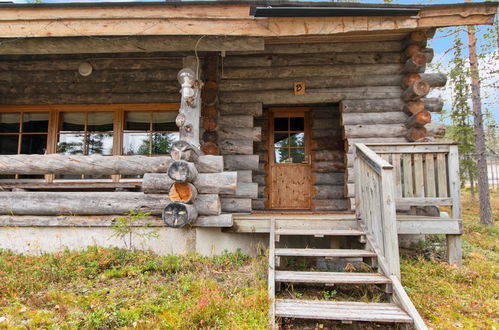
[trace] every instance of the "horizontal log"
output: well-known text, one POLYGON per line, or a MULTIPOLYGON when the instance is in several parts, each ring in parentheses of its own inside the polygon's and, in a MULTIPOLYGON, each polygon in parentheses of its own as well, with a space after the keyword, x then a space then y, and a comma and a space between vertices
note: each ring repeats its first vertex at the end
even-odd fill
MULTIPOLYGON (((110 56, 100 57, 87 57, 83 59, 92 65, 93 69, 97 71, 110 70, 148 70, 171 69, 180 70, 182 67, 182 59, 177 57, 164 57, 158 58, 143 56, 132 58, 111 58, 110 56)), ((54 58, 47 59, 44 57, 43 59, 21 60, 5 60, 0 63, 0 70, 21 71, 67 71, 74 72, 82 62, 83 58, 66 58, 68 57, 53 59, 54 58)))
MULTIPOLYGON (((0 82, 0 93, 4 94, 21 95, 38 95, 49 94, 54 95, 59 94, 81 93, 90 94, 121 93, 130 94, 143 92, 144 93, 165 93, 177 95, 179 89, 178 82, 171 77, 164 80, 152 81, 147 80, 155 77, 146 77, 144 76, 136 78, 144 80, 137 80, 133 77, 133 73, 127 74, 123 73, 124 79, 120 81, 118 77, 114 77, 106 82, 94 81, 81 81, 74 79, 67 78, 65 82, 57 82, 51 83, 50 79, 61 79, 59 78, 50 78, 46 81, 37 83, 26 81, 16 81, 19 79, 13 79, 13 82, 0 82)), ((75 66, 74 71, 79 66, 75 66)))
POLYGON ((344 178, 344 174, 342 173, 315 173, 315 184, 335 185, 342 184, 343 184, 344 178))
POLYGON ((422 80, 417 80, 412 83, 412 85, 408 86, 406 90, 403 92, 401 97, 404 101, 408 101, 417 100, 425 96, 429 93, 430 89, 430 88, 429 84, 422 80))
POLYGON ((219 137, 218 135, 218 131, 204 131, 202 135, 203 142, 207 143, 208 142, 217 144, 218 142, 219 137))
POLYGON ((306 95, 295 96, 291 89, 287 91, 274 90, 276 91, 256 91, 234 92, 221 92, 220 99, 224 102, 247 102, 257 100, 267 104, 290 104, 317 103, 330 102, 332 103, 339 102, 345 99, 375 99, 400 98, 401 94, 400 86, 378 86, 374 87, 363 87, 341 88, 307 89, 306 95))
POLYGON ((431 115, 429 111, 424 110, 414 114, 408 118, 405 124, 407 128, 416 127, 414 126, 421 127, 431 122, 431 115))
POLYGON ((221 214, 221 204, 220 200, 219 195, 215 194, 199 194, 193 204, 195 207, 199 215, 212 216, 216 216, 221 214))
POLYGON ((170 188, 174 181, 165 173, 145 173, 143 177, 142 184, 142 191, 147 194, 152 194, 169 193, 170 188))
POLYGON ((227 127, 225 128, 219 128, 218 131, 219 138, 222 140, 227 139, 240 139, 256 141, 261 141, 262 133, 262 127, 254 127, 250 128, 242 127, 227 127))
POLYGON ((237 171, 237 180, 238 184, 241 183, 248 183, 252 182, 252 171, 250 170, 239 170, 241 171, 237 171))
POLYGON ((224 68, 222 79, 267 79, 271 78, 316 77, 344 76, 348 75, 387 74, 399 74, 403 67, 401 64, 386 64, 382 65, 370 64, 354 64, 350 65, 310 66, 312 65, 262 68, 257 67, 247 68, 224 68))
POLYGON ((425 108, 427 111, 440 113, 442 111, 443 107, 443 100, 440 98, 425 98, 421 100, 424 102, 425 108))
POLYGON ((200 216, 196 219, 192 225, 194 227, 232 227, 233 223, 233 218, 232 214, 219 214, 221 215, 213 216, 200 216))
MULTIPOLYGON (((218 105, 218 109, 221 115, 250 115, 256 117, 262 116, 263 112, 263 108, 261 103, 222 103, 218 105)), ((222 89, 223 84, 219 89, 222 89)))
POLYGON ((344 153, 343 150, 318 150, 313 153, 313 160, 316 161, 328 161, 339 160, 343 160, 344 153))
POLYGON ((312 170, 315 172, 342 172, 345 168, 343 160, 336 160, 332 161, 316 161, 312 163, 312 170))
POLYGON ((446 85, 447 81, 447 75, 442 73, 423 73, 421 74, 420 75, 422 80, 423 80, 428 83, 431 87, 443 87, 446 85))
POLYGON ((198 175, 197 179, 193 183, 201 194, 216 194, 231 195, 235 194, 237 187, 237 172, 222 172, 220 173, 203 173, 198 175))
MULTIPOLYGON (((19 216, 5 215, 0 217, 0 227, 8 226, 17 227, 87 227, 110 227, 115 226, 117 215, 101 216, 38 216, 19 216)), ((199 216, 192 225, 194 227, 232 227, 232 214, 221 214, 217 216, 199 216)), ((166 226, 160 216, 148 216, 141 220, 135 222, 130 226, 135 227, 162 227, 166 226)))
POLYGON ((251 155, 253 154, 253 139, 226 139, 219 142, 220 153, 223 155, 232 155, 236 154, 251 155))
MULTIPOLYGON (((262 210, 266 209, 265 204, 265 203, 267 199, 265 198, 260 198, 258 199, 252 199, 252 210, 262 210)), ((1 221, 1 217, 0 219, 1 221)))
POLYGON ((224 59, 224 67, 268 67, 285 66, 308 65, 325 65, 348 64, 385 64, 400 63, 401 57, 400 52, 382 52, 348 53, 332 52, 323 54, 309 54, 305 56, 287 55, 245 55, 239 56, 235 55, 229 56, 224 59))
POLYGON ((403 123, 407 120, 407 116, 402 112, 385 112, 381 113, 343 113, 341 117, 343 125, 357 125, 388 124, 396 124, 403 123))
MULTIPOLYGON (((313 119, 311 125, 312 130, 329 130, 334 132, 334 128, 339 128, 340 118, 338 117, 333 117, 335 118, 319 119, 313 119)), ((329 134, 332 135, 334 134, 329 134)))
POLYGON ((218 173, 223 171, 224 164, 224 160, 222 156, 210 155, 204 155, 199 157, 198 161, 195 165, 198 170, 198 172, 203 173, 218 173))
POLYGON ((409 45, 416 44, 420 46, 421 47, 425 47, 426 45, 427 37, 424 31, 418 30, 410 33, 403 39, 402 44, 402 45, 404 49, 408 47, 409 45))
POLYGON ((364 125, 345 125, 344 127, 345 137, 350 138, 367 138, 390 137, 400 137, 405 135, 407 131, 403 122, 399 124, 386 124, 364 125))
POLYGON ((110 38, 98 38, 76 37, 54 38, 49 37, 43 38, 25 38, 13 43, 5 43, 0 50, 0 54, 61 54, 94 53, 134 53, 141 52, 145 53, 173 51, 173 52, 192 51, 196 49, 198 51, 250 51, 263 50, 264 46, 263 38, 251 37, 215 36, 207 36, 200 40, 199 37, 193 35, 187 36, 160 35, 156 36, 131 36, 129 35, 125 38, 119 37, 114 39, 110 38))
POLYGON ((414 83, 415 81, 420 80, 422 79, 420 73, 409 73, 405 75, 402 81, 402 88, 406 88, 414 83))
POLYGON ((315 191, 315 194, 313 194, 313 199, 321 200, 332 199, 336 199, 343 198, 344 193, 343 190, 344 190, 343 185, 333 185, 321 184, 317 184, 313 186, 313 187, 315 191))
POLYGON ((242 213, 250 213, 252 209, 252 200, 248 198, 243 199, 237 198, 221 198, 222 210, 223 212, 242 213))
POLYGON ((374 52, 378 51, 383 52, 402 52, 402 46, 400 41, 372 41, 374 42, 350 43, 318 43, 296 44, 269 44, 265 45, 265 52, 272 54, 285 54, 320 53, 341 53, 345 52, 354 53, 374 52))
POLYGON ((427 128, 428 136, 431 137, 440 138, 444 137, 446 132, 446 128, 445 124, 441 123, 429 123, 425 125, 426 130, 427 128))
POLYGON ((312 200, 312 209, 318 211, 344 211, 348 210, 349 206, 347 200, 345 199, 328 199, 326 200, 312 200))
POLYGON ((238 182, 237 185, 235 196, 239 198, 257 198, 258 196, 258 184, 256 183, 250 182, 246 183, 238 182))
POLYGON ((13 215, 103 215, 107 214, 111 215, 124 214, 131 210, 138 211, 149 212, 155 215, 161 214, 162 210, 170 201, 167 195, 151 194, 144 194, 140 192, 0 192, 0 214, 13 215))
POLYGON ((30 155, 20 154, 18 155, 0 155, 0 174, 22 174, 31 175, 58 174, 77 175, 81 174, 96 175, 111 175, 115 174, 128 175, 141 175, 145 173, 153 173, 166 172, 173 161, 169 156, 155 157, 133 155, 127 156, 111 156, 91 155, 87 156, 55 154, 39 155, 30 155))
POLYGON ((220 127, 242 128, 252 128, 254 125, 253 120, 253 116, 249 115, 225 115, 223 116, 219 116, 218 121, 219 128, 220 127))
POLYGON ((202 121, 202 128, 208 131, 212 131, 216 129, 218 124, 217 122, 217 118, 208 117, 204 117, 202 121))
POLYGON ((222 158, 224 158, 224 168, 229 171, 240 170, 258 170, 259 156, 257 155, 226 155, 222 158))
MULTIPOLYGON (((347 75, 343 76, 327 77, 314 76, 310 77, 300 78, 305 84, 307 88, 334 88, 351 87, 374 86, 399 86, 403 76, 399 74, 379 74, 367 75, 359 74, 353 76, 347 75)), ((287 90, 292 89, 297 78, 283 78, 245 79, 238 80, 223 80, 221 83, 221 90, 226 91, 250 91, 273 90, 287 90)))
POLYGON ((198 215, 196 208, 192 205, 176 202, 172 202, 166 206, 163 212, 162 216, 165 223, 168 227, 177 228, 181 228, 191 224, 197 219, 198 215))
POLYGON ((166 93, 162 92, 158 93, 147 93, 138 91, 134 93, 121 93, 111 94, 113 93, 89 94, 61 93, 53 94, 46 93, 40 94, 9 94, 0 94, 0 104, 16 104, 21 105, 44 104, 118 104, 141 103, 180 103, 180 96, 176 94, 166 93))
POLYGON ((345 100, 341 101, 340 106, 340 113, 356 113, 379 112, 393 112, 402 111, 404 106, 404 102, 398 98, 394 98, 392 99, 377 99, 355 100, 345 100))

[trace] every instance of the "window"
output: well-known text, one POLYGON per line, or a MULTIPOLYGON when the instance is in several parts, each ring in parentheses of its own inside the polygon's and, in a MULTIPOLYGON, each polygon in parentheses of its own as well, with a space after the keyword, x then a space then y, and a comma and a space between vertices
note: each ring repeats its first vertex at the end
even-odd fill
POLYGON ((149 112, 125 112, 125 124, 123 138, 123 154, 128 155, 138 154, 147 155, 154 155, 167 154, 170 148, 171 143, 179 139, 178 127, 175 125, 176 112, 149 112))
MULTIPOLYGON (((15 113, 0 113, 0 154, 42 154, 46 153, 48 134, 48 121, 49 117, 48 113, 42 113, 19 112, 15 113)), ((43 176, 28 176, 2 175, 0 178, 4 179, 13 178, 43 178, 43 176)))
MULTIPOLYGON (((96 105, 92 106, 84 105, 18 106, 0 106, 0 154, 32 154, 59 153, 69 155, 89 155, 96 154, 105 155, 164 155, 169 153, 171 143, 179 139, 179 133, 175 121, 179 104, 124 104, 122 105, 96 105)), ((26 176, 2 175, 0 179, 29 178, 43 179, 45 176, 26 176)), ((71 176, 65 175, 57 178, 72 179, 89 178, 96 179, 96 177, 84 176, 71 176)))
POLYGON ((274 120, 274 137, 275 163, 303 163, 305 160, 305 136, 304 117, 276 117, 274 120))
POLYGON ((109 155, 113 155, 113 132, 114 112, 60 112, 58 136, 57 153, 73 155, 89 155, 94 154, 109 155))

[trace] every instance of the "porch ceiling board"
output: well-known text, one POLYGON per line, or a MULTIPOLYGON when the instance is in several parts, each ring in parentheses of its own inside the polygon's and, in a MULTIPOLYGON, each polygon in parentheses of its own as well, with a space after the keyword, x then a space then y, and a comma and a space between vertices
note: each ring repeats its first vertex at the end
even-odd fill
MULTIPOLYGON (((330 35, 351 32, 373 32, 406 29, 427 29, 435 27, 475 24, 492 24, 497 8, 497 3, 474 3, 439 6, 421 6, 419 16, 403 17, 380 16, 376 17, 302 17, 274 18, 257 18, 249 16, 250 4, 237 4, 225 5, 219 4, 167 6, 110 6, 60 7, 41 6, 36 8, 30 7, 25 8, 4 6, 0 6, 0 37, 7 38, 92 36, 183 35, 214 35, 267 37, 285 36, 330 35)), ((2 48, 9 43, 2 43, 2 48)))

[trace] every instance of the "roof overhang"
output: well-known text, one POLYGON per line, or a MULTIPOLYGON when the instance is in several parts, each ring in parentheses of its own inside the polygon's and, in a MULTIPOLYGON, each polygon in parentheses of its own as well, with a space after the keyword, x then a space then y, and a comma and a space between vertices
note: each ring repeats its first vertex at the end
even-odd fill
POLYGON ((108 37, 131 36, 135 37, 148 36, 218 36, 279 38, 348 36, 353 34, 376 35, 391 33, 406 33, 413 30, 427 30, 438 27, 465 25, 492 24, 499 3, 493 2, 422 6, 346 3, 270 1, 261 2, 249 1, 190 2, 168 1, 160 3, 85 3, 28 5, 10 4, 0 4, 0 52, 8 43, 4 41, 14 38, 30 39, 44 37, 108 37), (266 13, 266 17, 257 17, 250 15, 250 8, 260 6, 268 6, 254 12, 266 13))

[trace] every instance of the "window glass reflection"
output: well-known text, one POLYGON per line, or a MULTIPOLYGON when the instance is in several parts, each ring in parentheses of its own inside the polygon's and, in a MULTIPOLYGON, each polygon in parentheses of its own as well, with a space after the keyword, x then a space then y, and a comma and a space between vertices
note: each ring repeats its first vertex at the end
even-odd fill
POLYGON ((178 140, 179 140, 179 133, 153 133, 152 135, 151 148, 151 154, 168 154, 170 150, 172 143, 178 140))
POLYGON ((177 112, 153 112, 152 130, 155 131, 176 131, 179 129, 176 125, 175 121, 177 114, 177 112))
POLYGON ((91 154, 112 155, 113 153, 113 134, 107 133, 92 133, 87 135, 86 144, 86 154, 91 155, 91 154))
POLYGON ((304 133, 297 133, 293 134, 292 132, 290 139, 290 146, 293 147, 303 147, 305 146, 304 139, 304 133))
POLYGON ((124 133, 123 138, 123 154, 128 155, 135 155, 139 154, 146 155, 150 154, 150 133, 124 133))
POLYGON ((59 137, 57 147, 57 153, 68 155, 84 155, 84 134, 60 134, 59 137))
POLYGON ((305 160, 305 150, 301 148, 296 148, 298 149, 290 149, 290 154, 291 162, 294 163, 303 163, 305 160))

